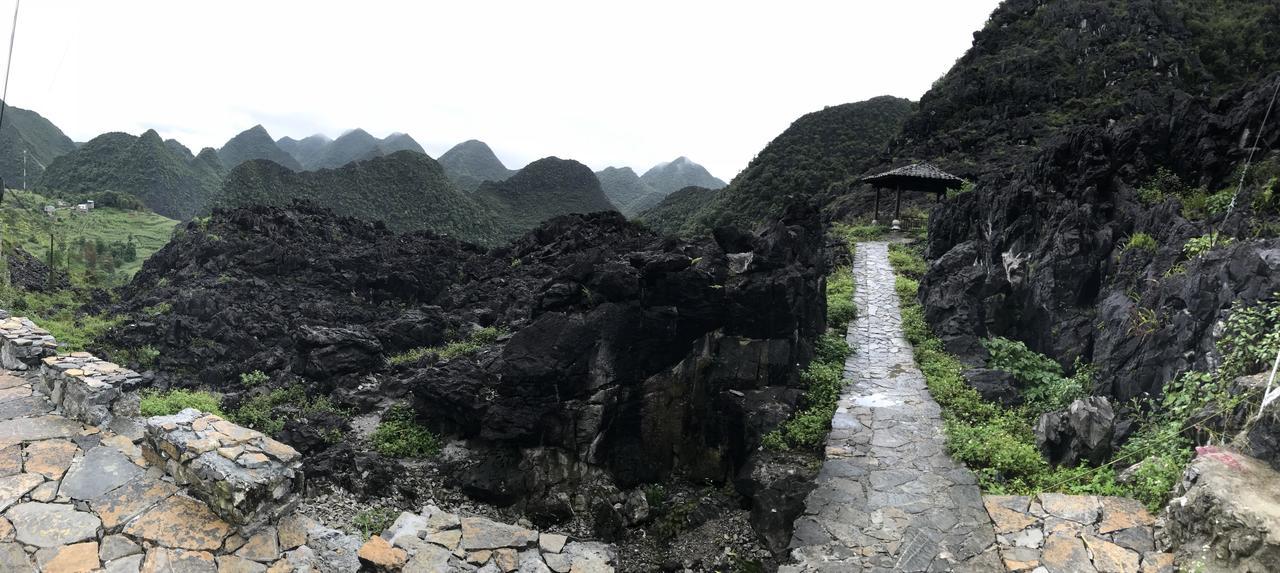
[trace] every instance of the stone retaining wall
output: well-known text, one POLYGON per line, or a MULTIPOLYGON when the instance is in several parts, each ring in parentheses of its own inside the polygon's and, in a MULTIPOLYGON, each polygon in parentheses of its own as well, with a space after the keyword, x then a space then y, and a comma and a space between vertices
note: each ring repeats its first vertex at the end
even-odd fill
POLYGON ((0 361, 4 368, 11 370, 24 370, 37 365, 42 358, 56 354, 57 342, 49 332, 36 326, 33 322, 24 317, 12 317, 7 313, 0 310, 0 336, 3 340, 0 344, 0 361))
POLYGON ((54 337, 25 317, 12 317, 0 310, 0 351, 5 369, 26 370, 39 366, 39 378, 33 388, 49 397, 49 402, 66 416, 94 426, 106 427, 137 442, 144 439, 143 452, 155 466, 162 467, 178 484, 187 486, 191 494, 207 503, 218 516, 248 533, 293 511, 304 486, 300 455, 292 448, 258 432, 191 408, 175 415, 140 419, 138 390, 144 381, 139 373, 84 352, 56 353, 58 344, 54 337))
POLYGON ((65 415, 96 426, 110 426, 118 416, 127 419, 138 416, 138 400, 135 391, 141 384, 143 379, 138 373, 107 361, 102 360, 86 352, 73 352, 69 354, 46 356, 41 361, 39 390, 50 397, 51 402, 63 411, 65 415))
POLYGON ((295 509, 304 485, 301 458, 296 450, 257 431, 244 428, 215 415, 188 408, 175 415, 152 417, 146 420, 146 440, 143 453, 153 464, 160 466, 180 484, 188 486, 192 494, 204 501, 222 518, 244 530, 252 530, 278 519, 295 509))

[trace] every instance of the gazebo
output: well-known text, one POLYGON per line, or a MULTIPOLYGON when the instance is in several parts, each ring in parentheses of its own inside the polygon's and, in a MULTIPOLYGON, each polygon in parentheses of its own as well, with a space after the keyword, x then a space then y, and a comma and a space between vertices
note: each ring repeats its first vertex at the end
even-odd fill
POLYGON ((874 224, 879 218, 880 197, 882 189, 893 189, 895 193, 895 202, 893 228, 898 231, 900 225, 900 214, 901 194, 902 190, 935 193, 940 202, 947 190, 960 188, 964 183, 964 179, 945 172, 933 165, 925 162, 909 165, 878 174, 862 178, 860 182, 872 184, 876 190, 874 224))

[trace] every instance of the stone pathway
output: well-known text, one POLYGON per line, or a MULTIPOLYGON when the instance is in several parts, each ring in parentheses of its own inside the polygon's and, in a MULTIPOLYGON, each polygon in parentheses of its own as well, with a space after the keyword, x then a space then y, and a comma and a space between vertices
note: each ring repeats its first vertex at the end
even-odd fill
POLYGON ((779 572, 936 571, 1002 571, 994 531, 973 473, 945 453, 940 408, 927 392, 923 375, 916 367, 909 343, 904 339, 893 271, 887 259, 887 242, 858 243, 854 263, 858 317, 848 330, 848 339, 854 350, 845 364, 845 378, 851 382, 842 394, 826 444, 825 459, 814 490, 806 500, 806 513, 796 520, 791 547, 795 564, 781 567, 779 572))

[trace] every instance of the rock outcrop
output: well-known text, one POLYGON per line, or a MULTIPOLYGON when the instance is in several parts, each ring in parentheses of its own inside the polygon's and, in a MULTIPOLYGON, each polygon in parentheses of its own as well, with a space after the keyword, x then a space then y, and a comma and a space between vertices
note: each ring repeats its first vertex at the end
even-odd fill
POLYGON ((1236 571, 1263 571, 1273 569, 1280 560, 1280 494, 1276 488, 1280 474, 1258 460, 1231 450, 1204 447, 1198 449, 1198 455, 1188 466, 1162 516, 1166 526, 1159 540, 1166 549, 1177 552, 1183 566, 1194 569, 1196 564, 1211 570, 1236 571))
POLYGON ((1105 397, 1093 396, 1076 400, 1065 410, 1041 414, 1035 428, 1036 444, 1050 464, 1074 467, 1081 462, 1087 462, 1094 465, 1102 463, 1110 457, 1115 436, 1116 415, 1110 403, 1105 397))

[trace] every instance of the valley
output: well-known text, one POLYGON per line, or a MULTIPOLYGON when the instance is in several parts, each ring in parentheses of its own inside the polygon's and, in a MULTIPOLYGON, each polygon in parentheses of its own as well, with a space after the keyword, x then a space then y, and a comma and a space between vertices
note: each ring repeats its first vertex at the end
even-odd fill
POLYGON ((155 130, 107 133, 77 144, 37 112, 10 107, 0 128, 0 362, 0 535, 0 567, 17 571, 219 571, 657 572, 984 571, 1076 572, 1268 571, 1280 560, 1280 378, 1280 6, 1241 0, 1063 1, 1003 0, 951 68, 915 101, 888 95, 827 106, 796 117, 726 182, 670 144, 676 159, 644 168, 545 155, 512 169, 506 141, 463 140, 435 158, 409 134, 350 129, 337 136, 275 137, 261 124, 197 152, 155 130), (923 161, 964 180, 937 197, 905 188, 899 220, 891 220, 866 177, 923 161), (36 517, 73 521, 58 537, 36 517))

